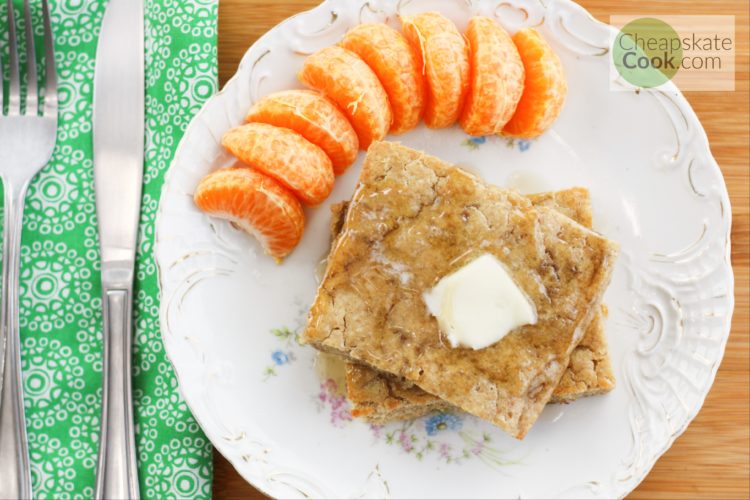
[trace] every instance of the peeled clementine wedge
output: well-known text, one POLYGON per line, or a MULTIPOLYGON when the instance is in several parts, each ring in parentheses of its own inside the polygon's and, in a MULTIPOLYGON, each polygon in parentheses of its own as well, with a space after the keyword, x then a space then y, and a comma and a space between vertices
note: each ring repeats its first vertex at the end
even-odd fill
POLYGON ((334 181, 334 174, 331 161, 323 150, 292 130, 262 123, 251 123, 229 130, 222 139, 222 145, 244 163, 274 178, 290 190, 304 203, 313 206, 325 200, 333 189, 334 181))
POLYGON ((515 111, 522 94, 524 85, 524 68, 517 49, 510 36, 495 20, 485 17, 473 17, 469 22, 466 35, 469 46, 471 69, 471 89, 460 119, 460 124, 467 134, 478 137, 500 133, 515 111))
POLYGON ((358 55, 375 73, 387 93, 393 114, 393 122, 389 131, 395 135, 406 132, 418 126, 424 107, 425 97, 424 82, 418 57, 403 35, 394 29, 383 23, 369 23, 356 26, 346 34, 340 45, 344 48, 358 55))
POLYGON ((444 128, 453 125, 458 119, 469 89, 470 70, 467 43, 453 22, 435 11, 401 18, 405 36, 418 55, 418 60, 423 74, 426 80, 427 97, 424 118, 426 125, 431 128, 444 128))
POLYGON ((330 157, 335 174, 342 174, 356 159, 359 148, 359 143, 356 133, 345 116, 332 101, 317 92, 305 90, 291 90, 276 93, 263 98, 254 105, 246 116, 246 122, 257 122, 291 129, 322 149, 330 157))
POLYGON ((537 137, 549 128, 558 116, 562 108, 567 90, 567 85, 561 61, 557 55, 539 33, 531 28, 525 28, 514 34, 513 40, 517 48, 525 69, 525 84, 523 93, 514 114, 503 130, 503 134, 515 137, 529 139, 537 137))
POLYGON ((358 136, 361 148, 366 150, 372 142, 383 139, 389 131, 392 121, 392 113, 387 94, 374 72, 359 56, 341 47, 333 46, 321 50, 307 58, 298 76, 301 82, 310 87, 323 93, 337 104, 350 121, 358 136))
POLYGON ((294 249, 301 239, 304 229, 304 215, 301 205, 294 195, 272 178, 260 172, 245 167, 236 167, 221 170, 211 173, 200 182, 194 194, 194 201, 201 210, 211 215, 231 221, 257 238, 268 255, 280 262, 294 249))

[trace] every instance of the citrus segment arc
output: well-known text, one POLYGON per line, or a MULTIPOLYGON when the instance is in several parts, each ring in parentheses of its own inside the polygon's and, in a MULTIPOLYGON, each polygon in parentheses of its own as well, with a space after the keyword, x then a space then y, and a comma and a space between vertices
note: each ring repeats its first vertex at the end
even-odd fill
POLYGON ((427 96, 424 117, 425 124, 431 128, 444 128, 453 125, 458 119, 469 89, 470 68, 467 43, 453 22, 437 12, 429 12, 401 18, 404 35, 417 54, 426 82, 427 96))
POLYGON ((199 209, 211 215, 231 221, 247 232, 255 236, 268 254, 279 262, 291 253, 299 242, 304 232, 304 212, 299 202, 293 194, 272 178, 258 171, 246 168, 236 167, 216 171, 205 177, 199 184, 194 194, 194 201, 199 209))
POLYGON ((425 101, 424 81, 419 60, 413 49, 401 33, 383 23, 365 23, 357 26, 348 32, 340 43, 342 47, 358 55, 373 71, 383 86, 388 96, 393 114, 393 122, 389 131, 394 134, 400 134, 415 128, 421 119, 425 101))
POLYGON ((342 174, 356 159, 359 148, 359 142, 356 134, 348 120, 332 101, 317 92, 306 90, 290 90, 272 94, 260 100, 252 106, 246 117, 246 122, 257 122, 291 129, 322 149, 330 158, 335 174, 342 174))
POLYGON ((358 136, 361 148, 366 150, 372 142, 383 139, 389 131, 392 121, 392 113, 387 94, 374 72, 359 56, 339 46, 333 46, 318 51, 306 59, 298 76, 301 82, 309 87, 321 92, 337 104, 350 121, 358 136))
POLYGON ((466 34, 469 47, 471 74, 470 92, 460 118, 460 124, 467 134, 477 137, 500 133, 515 111, 523 91, 525 70, 518 51, 509 34, 495 20, 485 17, 479 16, 470 19, 466 34))
POLYGON ((537 137, 547 130, 557 118, 563 106, 567 89, 567 85, 561 61, 557 55, 539 32, 531 28, 525 28, 514 34, 513 40, 518 50, 525 69, 525 78, 524 91, 514 114, 503 130, 503 134, 515 137, 530 139, 537 137))
POLYGON ((333 189, 334 175, 331 161, 323 150, 292 130, 262 123, 251 123, 229 130, 222 139, 222 145, 246 165, 261 171, 278 181, 293 192, 303 203, 313 206, 325 200, 333 189))

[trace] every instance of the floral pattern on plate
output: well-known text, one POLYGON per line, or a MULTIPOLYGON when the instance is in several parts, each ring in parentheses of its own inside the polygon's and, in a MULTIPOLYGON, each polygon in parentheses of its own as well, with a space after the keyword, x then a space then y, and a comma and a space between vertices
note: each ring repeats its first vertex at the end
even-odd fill
MULTIPOLYGON (((518 460, 506 458, 505 453, 492 446, 492 436, 486 432, 464 429, 464 423, 468 420, 475 424, 475 418, 464 414, 442 412, 415 419, 385 424, 368 424, 375 443, 381 442, 396 447, 403 452, 421 460, 430 455, 436 456, 442 463, 458 465, 468 460, 477 459, 491 467, 501 467, 520 464, 518 460)), ((345 395, 345 391, 332 377, 320 382, 320 391, 314 399, 318 412, 329 412, 330 422, 334 427, 343 428, 353 421, 362 424, 362 421, 356 421, 351 414, 349 403, 345 395)))
POLYGON ((474 417, 450 413, 436 413, 423 418, 391 424, 385 426, 375 425, 370 426, 376 441, 383 440, 386 444, 397 446, 403 451, 421 460, 428 455, 436 455, 440 461, 449 464, 459 465, 468 460, 477 459, 490 467, 497 468, 521 464, 519 460, 509 459, 506 453, 492 446, 492 436, 486 432, 462 430, 464 420, 474 417))
POLYGON ((343 393, 343 388, 339 388, 339 384, 333 379, 330 378, 320 383, 320 391, 316 398, 317 408, 319 412, 323 411, 327 409, 330 413, 330 421, 333 426, 341 428, 353 420, 349 407, 349 403, 346 397, 343 393))
POLYGON ((266 381, 270 378, 277 376, 277 369, 283 366, 293 363, 297 358, 293 350, 295 346, 299 346, 299 334, 292 330, 286 327, 273 329, 269 332, 280 341, 282 345, 281 348, 275 349, 270 353, 271 363, 263 369, 263 380, 266 381))
MULTIPOLYGON (((513 149, 517 148, 521 152, 525 152, 529 150, 533 144, 533 140, 511 138, 509 137, 498 137, 499 140, 504 140, 508 148, 513 149)), ((490 137, 486 136, 478 137, 472 137, 470 136, 462 141, 461 145, 466 148, 473 151, 477 150, 488 142, 490 137)))

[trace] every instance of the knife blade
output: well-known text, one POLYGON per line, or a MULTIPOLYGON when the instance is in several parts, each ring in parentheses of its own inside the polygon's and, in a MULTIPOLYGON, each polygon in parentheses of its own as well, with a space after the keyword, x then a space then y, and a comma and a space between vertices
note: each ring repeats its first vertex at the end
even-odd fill
POLYGON ((144 122, 144 43, 143 0, 110 0, 106 8, 97 47, 94 83, 93 140, 95 196, 100 238, 103 322, 103 387, 101 433, 95 494, 96 498, 139 498, 139 488, 134 436, 131 378, 132 312, 132 293, 142 187, 145 127, 144 122))

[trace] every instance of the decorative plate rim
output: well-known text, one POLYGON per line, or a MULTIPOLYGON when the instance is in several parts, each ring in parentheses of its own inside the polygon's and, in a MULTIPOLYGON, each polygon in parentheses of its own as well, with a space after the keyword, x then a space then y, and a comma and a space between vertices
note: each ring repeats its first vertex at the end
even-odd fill
MULTIPOLYGON (((735 303, 734 289, 735 285, 734 271, 731 262, 731 237, 732 217, 731 204, 723 174, 711 151, 707 133, 683 93, 670 81, 662 90, 673 95, 672 102, 683 116, 688 126, 692 126, 698 134, 699 145, 692 144, 698 151, 704 154, 710 167, 721 181, 721 201, 726 212, 727 226, 725 237, 726 257, 721 265, 730 290, 727 294, 728 306, 722 339, 718 348, 718 356, 708 375, 705 393, 700 397, 700 401, 687 416, 683 424, 670 435, 663 446, 649 457, 640 474, 620 483, 621 488, 615 492, 617 497, 624 497, 635 489, 650 472, 655 464, 684 432, 700 411, 712 387, 719 368, 723 360, 730 332, 735 303)), ((166 173, 161 191, 162 196, 170 184, 177 164, 185 150, 185 138, 215 100, 236 86, 242 71, 249 62, 249 56, 254 47, 268 41, 273 32, 288 25, 298 18, 324 11, 336 5, 341 0, 324 0, 318 6, 291 16, 267 31, 247 49, 235 73, 220 90, 206 101, 187 127, 166 173)), ((167 329, 165 301, 160 301, 160 329, 167 356, 177 378, 179 390, 196 420, 205 432, 206 427, 201 416, 193 411, 196 406, 193 395, 183 389, 180 369, 173 362, 172 353, 174 348, 170 339, 163 334, 167 329)), ((244 469, 232 454, 224 452, 222 442, 218 439, 211 442, 244 479, 268 496, 273 495, 265 481, 244 469)), ((162 242, 160 238, 163 205, 161 195, 155 221, 154 258, 160 295, 164 292, 163 268, 160 259, 162 242)), ((545 14, 552 7, 573 9, 583 13, 595 24, 611 32, 616 29, 597 20, 584 8, 571 0, 556 0, 546 3, 539 1, 545 14)), ((482 0, 463 0, 469 5, 482 0)), ((514 2, 503 2, 499 5, 513 6, 514 2)), ((362 7, 369 6, 371 2, 366 2, 362 7)))

